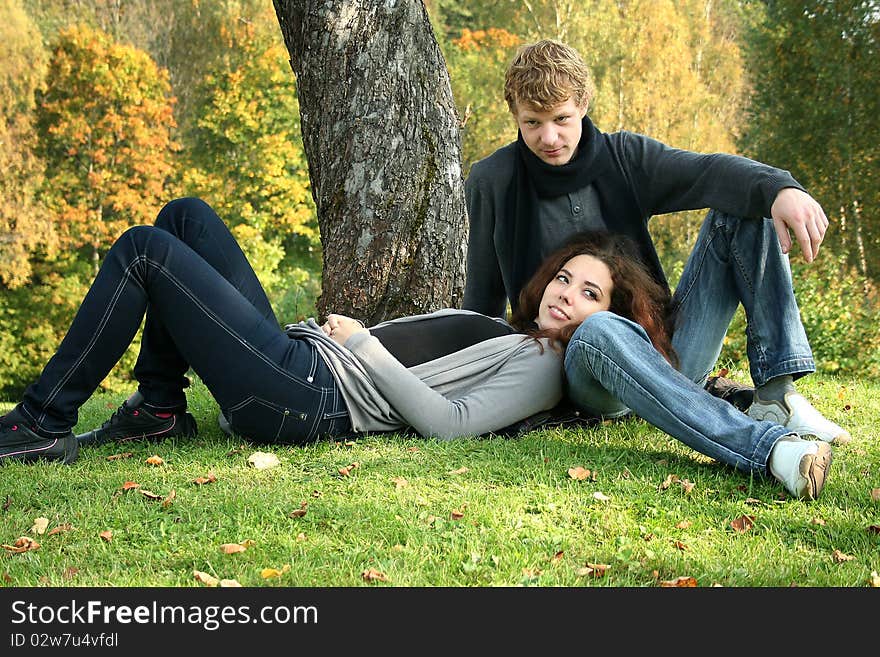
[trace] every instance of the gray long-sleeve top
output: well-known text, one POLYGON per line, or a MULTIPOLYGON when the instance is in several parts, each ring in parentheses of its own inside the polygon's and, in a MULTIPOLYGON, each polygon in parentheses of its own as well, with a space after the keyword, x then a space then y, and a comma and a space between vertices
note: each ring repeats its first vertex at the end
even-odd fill
MULTIPOLYGON (((382 432, 411 427, 423 436, 444 439, 488 434, 556 405, 563 396, 563 376, 562 355, 553 349, 546 340, 537 341, 522 334, 510 334, 489 339, 436 359, 408 368, 395 359, 375 337, 366 332, 354 333, 342 347, 325 335, 313 319, 285 327, 291 337, 304 338, 315 344, 336 379, 346 403, 354 431, 382 432)), ((469 311, 446 309, 432 313, 396 319, 386 323, 416 322, 433 317, 469 311)), ((414 335, 419 333, 414 323, 414 335)))
MULTIPOLYGON (((770 209, 779 191, 787 187, 804 188, 787 172, 744 157, 720 153, 704 154, 673 148, 642 134, 621 131, 609 134, 611 156, 633 193, 645 223, 653 215, 694 209, 713 208, 732 215, 756 218, 770 216, 770 209)), ((508 190, 515 172, 516 145, 514 141, 474 164, 467 178, 465 187, 469 226, 466 285, 462 307, 491 316, 504 317, 507 299, 515 299, 520 291, 504 288, 514 264, 501 261, 497 253, 507 251, 497 245, 512 239, 510 197, 508 190)), ((566 195, 540 199, 536 219, 539 223, 539 243, 534 245, 542 258, 576 232, 588 229, 606 229, 615 232, 615 218, 603 216, 596 191, 591 184, 566 195)))

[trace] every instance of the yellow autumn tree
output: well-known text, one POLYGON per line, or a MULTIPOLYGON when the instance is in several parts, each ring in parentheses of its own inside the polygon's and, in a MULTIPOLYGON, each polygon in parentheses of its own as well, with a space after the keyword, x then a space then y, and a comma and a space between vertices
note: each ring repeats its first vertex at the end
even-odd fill
POLYGON ((47 57, 36 28, 27 16, 19 0, 0 0, 0 124, 0 195, 4 201, 0 205, 0 284, 12 289, 26 284, 31 274, 31 258, 34 251, 54 252, 56 241, 52 224, 36 193, 43 176, 42 162, 33 154, 34 140, 33 122, 34 94, 43 81, 47 57))
POLYGON ((446 46, 446 55, 453 93, 461 120, 463 174, 467 174, 471 164, 509 142, 516 137, 516 127, 503 96, 504 72, 516 49, 522 42, 521 38, 504 29, 491 27, 486 29, 474 30, 465 28, 446 46))
POLYGON ((195 120, 196 127, 187 138, 187 168, 183 176, 186 193, 204 198, 228 224, 239 240, 263 285, 271 294, 278 289, 304 284, 319 267, 320 239, 299 123, 299 109, 295 81, 290 71, 289 56, 280 40, 273 43, 255 39, 237 39, 243 55, 232 67, 220 66, 205 77, 206 100, 195 120), (283 281, 278 268, 282 260, 288 261, 283 281))
POLYGON ((60 31, 51 57, 45 91, 38 95, 37 124, 40 153, 48 164, 44 196, 54 216, 64 248, 84 250, 92 259, 96 270, 102 251, 126 228, 134 224, 151 223, 161 205, 168 200, 172 173, 172 157, 177 147, 172 138, 174 123, 168 73, 156 65, 144 51, 116 43, 104 32, 83 26, 77 26, 60 31))

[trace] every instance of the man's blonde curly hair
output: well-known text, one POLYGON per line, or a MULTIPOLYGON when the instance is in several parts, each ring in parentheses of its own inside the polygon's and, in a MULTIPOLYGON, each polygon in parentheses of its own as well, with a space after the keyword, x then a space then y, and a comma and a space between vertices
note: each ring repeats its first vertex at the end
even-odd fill
POLYGON ((577 51, 561 42, 546 39, 520 47, 505 74, 504 96, 511 113, 516 114, 518 105, 525 105, 540 111, 547 111, 572 97, 578 108, 587 108, 593 97, 595 90, 590 70, 577 51))

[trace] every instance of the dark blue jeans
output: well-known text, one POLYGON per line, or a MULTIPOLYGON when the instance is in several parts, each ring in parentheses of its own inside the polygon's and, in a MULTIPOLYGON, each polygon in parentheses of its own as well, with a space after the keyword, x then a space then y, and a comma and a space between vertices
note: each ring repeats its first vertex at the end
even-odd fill
POLYGON ((156 409, 179 410, 186 407, 187 372, 191 367, 209 389, 236 433, 256 441, 300 444, 349 431, 350 423, 345 403, 331 373, 313 345, 305 340, 290 339, 280 326, 259 281, 232 234, 207 204, 193 197, 174 200, 162 209, 154 226, 136 226, 126 231, 112 246, 65 337, 36 382, 27 388, 20 407, 43 432, 67 433, 78 421, 78 411, 128 348, 146 313, 141 349, 134 371, 146 403, 156 409))

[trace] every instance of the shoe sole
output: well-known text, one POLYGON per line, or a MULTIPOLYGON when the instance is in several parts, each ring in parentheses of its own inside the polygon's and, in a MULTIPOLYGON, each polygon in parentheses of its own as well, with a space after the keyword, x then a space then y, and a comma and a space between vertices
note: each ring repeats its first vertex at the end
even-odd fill
POLYGON ((146 440, 152 442, 157 442, 170 437, 191 437, 197 435, 197 427, 194 418, 188 413, 184 420, 178 428, 176 416, 173 423, 168 428, 150 433, 142 433, 129 436, 111 438, 107 440, 122 443, 138 440, 146 440))
POLYGON ((25 449, 0 455, 0 464, 7 459, 16 460, 27 463, 43 461, 59 461, 65 465, 69 465, 77 460, 79 453, 79 442, 74 436, 68 436, 67 437, 56 439, 50 444, 43 447, 30 449, 25 449), (59 441, 63 442, 63 452, 58 454, 59 441), (50 450, 56 450, 55 453, 50 453, 50 450))
POLYGON ((799 494, 800 499, 813 500, 817 499, 822 490, 833 459, 832 449, 828 443, 821 441, 815 454, 805 454, 799 463, 799 472, 804 481, 799 494))
POLYGON ((111 437, 97 438, 96 434, 97 430, 94 430, 75 436, 80 443, 98 445, 112 442, 119 443, 125 443, 133 441, 144 440, 152 442, 157 442, 167 438, 179 436, 184 437, 194 437, 198 432, 196 421, 191 414, 187 413, 179 428, 176 419, 170 426, 164 429, 150 433, 140 433, 118 437, 111 437), (170 433, 176 429, 176 433, 170 433))
POLYGON ((802 436, 813 436, 818 440, 828 444, 841 445, 851 442, 852 438, 850 434, 846 432, 837 435, 828 440, 812 432, 807 428, 792 427, 786 424, 788 417, 787 413, 773 408, 756 409, 751 406, 746 413, 750 417, 758 421, 766 421, 783 426, 793 432, 797 433, 802 436))

